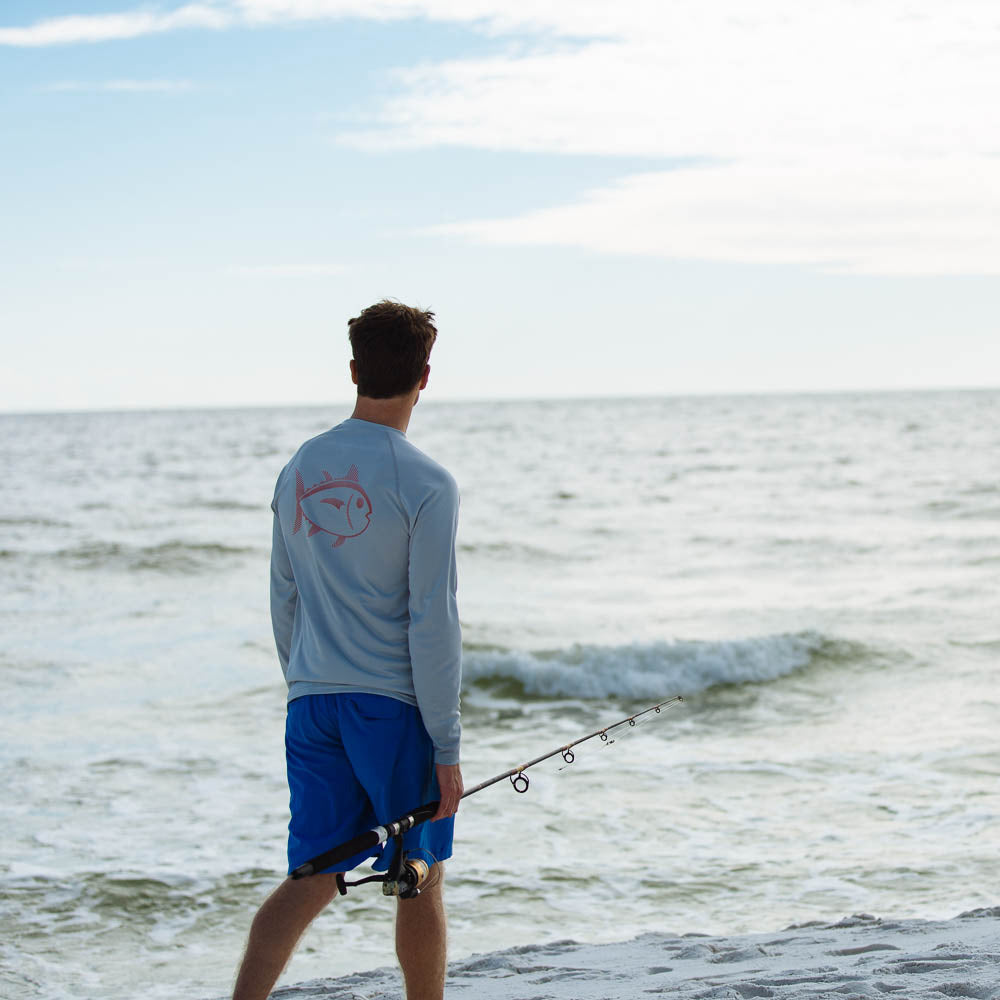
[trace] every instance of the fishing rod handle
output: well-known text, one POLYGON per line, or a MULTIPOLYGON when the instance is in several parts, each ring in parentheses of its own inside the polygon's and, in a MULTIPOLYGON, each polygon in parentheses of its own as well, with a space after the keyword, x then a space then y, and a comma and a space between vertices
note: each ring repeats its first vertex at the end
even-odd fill
POLYGON ((382 826, 378 826, 316 856, 292 871, 289 876, 295 880, 307 877, 332 867, 364 851, 381 845, 391 838, 403 834, 418 825, 432 818, 436 813, 439 805, 439 801, 432 801, 418 807, 407 814, 382 826))

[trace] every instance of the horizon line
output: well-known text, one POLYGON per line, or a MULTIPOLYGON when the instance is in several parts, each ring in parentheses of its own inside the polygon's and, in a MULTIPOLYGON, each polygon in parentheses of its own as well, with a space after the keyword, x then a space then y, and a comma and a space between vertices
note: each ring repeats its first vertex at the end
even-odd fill
MULTIPOLYGON (((1000 384, 992 385, 921 386, 903 387, 743 390, 716 390, 654 393, 650 392, 543 396, 537 395, 482 397, 456 397, 421 399, 424 406, 517 404, 522 403, 602 402, 681 399, 772 398, 806 396, 843 396, 978 393, 1000 392, 1000 384)), ((118 414, 173 413, 215 411, 320 409, 325 407, 354 405, 356 397, 306 402, 214 403, 209 402, 153 405, 125 404, 118 406, 72 407, 53 409, 0 409, 0 417, 118 414)))

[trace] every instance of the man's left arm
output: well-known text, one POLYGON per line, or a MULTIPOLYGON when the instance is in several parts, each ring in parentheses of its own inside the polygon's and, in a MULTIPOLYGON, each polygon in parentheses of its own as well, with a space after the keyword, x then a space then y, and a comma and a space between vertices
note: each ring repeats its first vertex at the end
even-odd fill
POLYGON ((456 782, 452 779, 457 771, 459 786, 461 781, 458 769, 460 750, 461 631, 457 606, 457 572, 455 550, 458 514, 458 491, 453 479, 449 478, 423 501, 411 527, 409 551, 409 626, 408 639, 414 688, 421 716, 434 745, 435 762, 450 787, 442 789, 442 796, 454 797, 456 782), (455 773, 441 769, 456 768, 455 773))

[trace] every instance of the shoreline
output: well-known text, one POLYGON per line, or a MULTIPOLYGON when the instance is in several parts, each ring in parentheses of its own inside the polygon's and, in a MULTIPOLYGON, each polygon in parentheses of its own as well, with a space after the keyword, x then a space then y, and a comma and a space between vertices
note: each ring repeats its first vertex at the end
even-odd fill
MULTIPOLYGON (((607 944, 583 944, 569 940, 527 945, 472 956, 449 964, 446 998, 474 997, 478 1000, 635 1000, 643 996, 667 995, 688 1000, 726 1000, 763 997, 809 1000, 826 996, 849 1000, 894 996, 912 1000, 939 1000, 943 997, 1000 1000, 1000 910, 999 906, 968 911, 948 920, 891 920, 860 913, 833 924, 816 921, 787 927, 783 931, 722 936, 649 932, 629 941, 607 944)), ((279 1000, 404 1000, 398 969, 385 967, 332 979, 316 979, 277 988, 271 996, 279 1000)))

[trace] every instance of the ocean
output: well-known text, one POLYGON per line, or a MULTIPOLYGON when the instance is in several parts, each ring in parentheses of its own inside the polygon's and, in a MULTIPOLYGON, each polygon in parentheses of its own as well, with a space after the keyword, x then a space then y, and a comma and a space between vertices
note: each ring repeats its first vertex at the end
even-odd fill
MULTIPOLYGON (((526 795, 501 782, 463 802, 447 882, 451 956, 564 938, 605 943, 647 932, 744 933, 860 912, 937 919, 1000 902, 1000 390, 478 403, 419 403, 407 436, 452 471, 460 485, 459 590, 465 649, 463 772, 470 786, 677 693, 684 703, 578 748, 572 765, 557 757, 532 769, 526 795)), ((214 998, 229 990, 251 916, 283 874, 287 804, 282 745, 284 688, 267 618, 267 571, 273 479, 300 442, 347 417, 349 406, 0 416, 0 700, 3 704, 0 887, 0 995, 6 998, 214 998)), ((367 886, 334 903, 306 936, 282 983, 392 964, 392 903, 367 886)))

